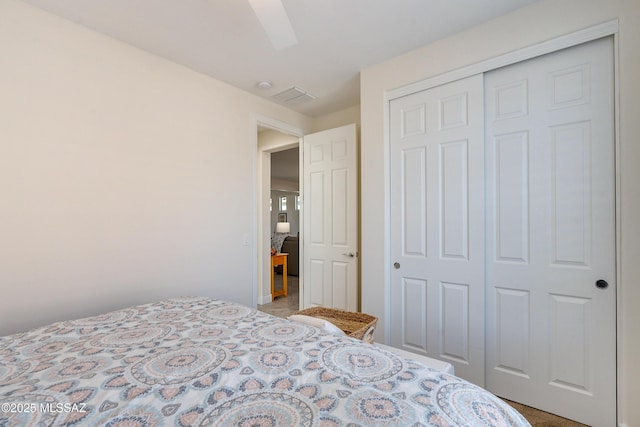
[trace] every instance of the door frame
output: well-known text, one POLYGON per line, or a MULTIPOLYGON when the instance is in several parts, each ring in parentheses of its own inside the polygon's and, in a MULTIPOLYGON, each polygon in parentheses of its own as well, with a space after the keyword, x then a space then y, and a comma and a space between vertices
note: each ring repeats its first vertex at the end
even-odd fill
MULTIPOLYGON (((259 127, 265 127, 287 135, 291 135, 298 138, 300 178, 299 187, 300 194, 302 198, 302 172, 303 138, 305 130, 291 124, 256 113, 252 116, 250 128, 252 132, 253 162, 252 168, 254 175, 253 205, 252 220, 253 228, 252 233, 255 244, 252 256, 252 306, 257 308, 257 305, 271 302, 270 291, 265 294, 265 289, 270 289, 270 260, 268 256, 270 248, 270 240, 265 231, 263 225, 266 221, 270 223, 270 211, 263 208, 262 195, 266 191, 270 191, 271 185, 270 180, 263 179, 263 173, 267 159, 270 161, 270 153, 289 148, 293 148, 296 144, 285 143, 265 148, 258 147, 258 133, 259 127)), ((299 279, 299 299, 301 304, 303 292, 302 264, 299 279)), ((300 212, 300 239, 303 239, 302 222, 302 212, 300 212)), ((300 244, 299 259, 303 259, 303 248, 300 244)))
MULTIPOLYGON (((614 138, 615 229, 616 313, 616 384, 617 396, 621 395, 621 373, 619 367, 621 363, 621 319, 620 314, 622 279, 620 257, 621 243, 620 214, 621 216, 620 168, 619 73, 619 19, 609 21, 510 52, 505 54, 394 89, 385 91, 383 100, 384 116, 384 175, 390 180, 391 167, 390 158, 390 102, 395 99, 478 74, 581 44, 609 36, 613 37, 614 138)), ((385 333, 385 344, 389 344, 389 338, 391 331, 390 313, 391 277, 391 249, 390 245, 391 233, 391 197, 389 189, 389 180, 385 184, 384 198, 385 214, 385 242, 384 246, 385 272, 384 280, 385 294, 385 321, 383 326, 385 333)), ((617 420, 622 412, 620 398, 616 397, 617 420)))

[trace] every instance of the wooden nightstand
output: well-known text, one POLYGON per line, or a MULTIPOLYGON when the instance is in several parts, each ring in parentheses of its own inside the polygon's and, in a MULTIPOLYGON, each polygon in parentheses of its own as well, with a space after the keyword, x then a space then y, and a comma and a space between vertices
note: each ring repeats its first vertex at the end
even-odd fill
POLYGON ((287 259, 288 253, 277 253, 271 256, 271 288, 272 300, 279 296, 287 296, 287 259), (274 286, 274 278, 275 274, 273 268, 280 265, 284 266, 283 267, 283 289, 276 293, 274 286))

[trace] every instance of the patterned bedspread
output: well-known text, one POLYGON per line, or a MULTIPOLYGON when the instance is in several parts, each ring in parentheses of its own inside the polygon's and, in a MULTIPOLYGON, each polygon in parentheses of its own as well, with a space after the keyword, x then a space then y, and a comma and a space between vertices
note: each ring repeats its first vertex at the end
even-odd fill
POLYGON ((489 393, 467 382, 347 337, 330 335, 310 326, 277 318, 237 304, 202 298, 184 298, 143 305, 80 320, 61 322, 20 334, 0 338, 0 426, 228 426, 525 426, 529 425, 520 414, 489 393))

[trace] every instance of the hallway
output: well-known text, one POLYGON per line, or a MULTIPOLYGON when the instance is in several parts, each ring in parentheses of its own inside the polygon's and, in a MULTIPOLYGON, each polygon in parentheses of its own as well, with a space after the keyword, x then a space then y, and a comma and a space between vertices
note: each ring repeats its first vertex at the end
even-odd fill
MULTIPOLYGON (((270 303, 258 305, 258 310, 279 317, 285 318, 299 310, 299 277, 288 275, 288 297, 278 297, 270 303)), ((282 288, 282 275, 276 274, 275 277, 275 285, 276 289, 282 288)))

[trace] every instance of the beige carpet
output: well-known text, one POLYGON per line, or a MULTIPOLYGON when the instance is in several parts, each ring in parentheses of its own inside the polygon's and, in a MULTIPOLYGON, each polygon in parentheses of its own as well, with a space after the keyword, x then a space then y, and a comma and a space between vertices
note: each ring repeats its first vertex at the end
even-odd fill
POLYGON ((504 399, 503 400, 521 413, 533 427, 588 427, 587 425, 570 420, 524 405, 504 399))

